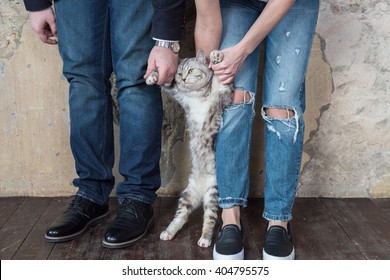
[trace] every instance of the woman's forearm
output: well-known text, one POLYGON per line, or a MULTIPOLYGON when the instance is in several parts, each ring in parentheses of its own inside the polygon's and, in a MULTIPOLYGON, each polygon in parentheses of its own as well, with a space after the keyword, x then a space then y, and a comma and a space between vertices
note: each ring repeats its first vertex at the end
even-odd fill
POLYGON ((219 48, 220 41, 222 30, 222 21, 220 9, 219 0, 195 0, 197 14, 194 37, 195 37, 195 43, 196 51, 202 49, 205 53, 208 58, 210 53, 210 52, 214 50, 219 48))

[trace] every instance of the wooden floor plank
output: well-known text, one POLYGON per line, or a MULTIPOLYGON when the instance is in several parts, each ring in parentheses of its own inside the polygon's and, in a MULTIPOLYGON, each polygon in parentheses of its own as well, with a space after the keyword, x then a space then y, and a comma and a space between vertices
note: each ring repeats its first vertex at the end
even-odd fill
POLYGON ((154 217, 154 222, 152 227, 146 237, 142 239, 137 243, 133 246, 122 249, 120 249, 119 259, 126 260, 126 259, 131 260, 152 260, 156 259, 157 242, 159 241, 159 234, 157 225, 160 214, 160 204, 161 202, 159 198, 153 203, 154 217))
POLYGON ((300 199, 296 199, 293 213, 294 217, 291 223, 294 244, 296 252, 296 259, 304 260, 317 259, 327 260, 360 259, 364 259, 364 257, 344 232, 328 210, 317 198, 306 198, 300 199))
POLYGON ((104 248, 102 245, 102 241, 106 232, 107 228, 115 218, 118 210, 119 209, 119 205, 115 197, 111 197, 109 204, 110 217, 103 223, 96 225, 92 230, 92 237, 88 245, 86 253, 83 259, 94 260, 116 260, 119 258, 120 252, 119 250, 115 250, 104 248))
POLYGON ((12 259, 15 254, 26 238, 52 199, 50 198, 30 198, 23 201, 23 202, 16 210, 3 226, 0 231, 0 259, 5 260, 12 259))
POLYGON ((69 198, 53 198, 27 237, 13 258, 14 259, 41 259, 39 260, 47 259, 51 252, 54 246, 54 243, 49 243, 44 239, 44 235, 48 227, 54 220, 69 204, 69 198))
POLYGON ((375 204, 371 200, 362 198, 356 198, 354 199, 322 199, 328 210, 337 221, 355 245, 367 259, 390 259, 390 225, 387 214, 385 213, 375 204))
POLYGON ((188 231, 188 249, 192 260, 212 260, 212 253, 218 227, 219 223, 215 226, 212 239, 212 244, 208 247, 200 247, 197 243, 202 234, 203 220, 203 207, 201 206, 192 213, 189 218, 187 223, 188 231))
POLYGON ((242 218, 244 234, 244 249, 245 259, 250 260, 257 260, 262 259, 262 251, 264 243, 264 235, 267 222, 262 216, 263 209, 264 203, 263 199, 249 199, 247 208, 242 209, 242 218))
MULTIPOLYGON (((64 211, 72 198, 30 198, 0 198, 0 226, 0 259, 55 259, 59 260, 76 259, 94 259, 113 260, 117 259, 178 260, 194 259, 207 260, 212 259, 212 250, 218 230, 219 224, 215 229, 212 246, 208 248, 202 248, 196 245, 201 233, 203 217, 203 210, 199 209, 192 213, 186 225, 180 230, 172 241, 163 241, 159 239, 160 232, 166 228, 173 218, 176 210, 178 198, 163 197, 158 199, 154 205, 155 215, 155 224, 149 234, 137 244, 132 247, 117 250, 102 248, 101 242, 107 227, 115 217, 119 206, 114 197, 110 201, 110 210, 111 216, 109 220, 92 228, 81 238, 65 243, 49 243, 43 239, 44 232, 57 215, 64 211)), ((297 198, 294 207, 292 225, 294 243, 298 260, 307 259, 343 259, 347 260, 362 259, 390 259, 390 199, 370 199, 366 198, 356 199, 297 198)), ((265 229, 267 221, 261 217, 264 199, 250 199, 247 208, 242 210, 242 218, 244 229, 245 258, 251 260, 261 259, 265 229)))
POLYGON ((372 200, 375 204, 381 208, 383 212, 387 213, 390 218, 390 198, 382 198, 380 199, 376 199, 372 200))
MULTIPOLYGON (((182 260, 191 259, 191 255, 187 247, 189 240, 188 227, 187 223, 176 235, 173 240, 167 241, 157 240, 157 253, 156 258, 162 260, 167 260, 171 259, 182 260)), ((177 209, 177 204, 178 198, 174 197, 166 197, 161 201, 160 208, 160 215, 157 226, 158 236, 162 231, 166 229, 169 224, 172 220, 177 209)))
POLYGON ((13 215, 16 210, 23 202, 26 198, 24 197, 4 197, 0 198, 0 230, 9 218, 13 215))

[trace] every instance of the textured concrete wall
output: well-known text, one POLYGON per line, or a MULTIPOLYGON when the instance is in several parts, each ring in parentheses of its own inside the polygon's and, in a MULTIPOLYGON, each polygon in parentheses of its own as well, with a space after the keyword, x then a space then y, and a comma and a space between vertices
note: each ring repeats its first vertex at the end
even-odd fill
MULTIPOLYGON (((390 197, 390 136, 389 132, 390 42, 390 0, 327 0, 321 2, 320 16, 307 76, 307 102, 305 142, 299 196, 368 197, 390 197)), ((72 194, 75 189, 70 186, 75 175, 71 153, 69 147, 68 86, 61 74, 61 62, 56 47, 41 44, 29 26, 26 13, 21 0, 0 0, 0 196, 28 195, 45 196, 72 194)), ((163 186, 158 193, 162 195, 177 195, 186 184, 190 163, 187 134, 184 126, 182 111, 177 105, 164 98, 165 114, 164 118, 162 158, 161 162, 163 186)), ((264 161, 263 122, 258 112, 255 121, 251 167, 251 196, 262 196, 264 181, 264 161)), ((191 56, 194 52, 191 36, 194 21, 193 6, 188 7, 188 40, 184 42, 182 56, 191 56)), ((261 106, 259 97, 256 108, 261 106)), ((118 181, 120 176, 115 172, 118 181)), ((261 73, 259 79, 261 87, 261 73)))
MULTIPOLYGON (((321 10, 317 32, 322 41, 323 57, 330 67, 333 84, 330 103, 322 107, 317 130, 305 144, 305 151, 308 156, 308 160, 305 164, 299 194, 310 196, 314 195, 331 196, 356 196, 389 197, 390 191, 390 83, 390 0, 328 0, 322 2, 321 10)), ((324 94, 321 88, 321 92, 313 91, 312 94, 324 94)))

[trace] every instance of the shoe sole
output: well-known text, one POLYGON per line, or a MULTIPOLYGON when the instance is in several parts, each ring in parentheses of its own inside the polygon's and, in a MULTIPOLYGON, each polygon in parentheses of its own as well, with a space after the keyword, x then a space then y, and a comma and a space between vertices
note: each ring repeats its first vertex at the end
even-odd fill
POLYGON ((244 260, 244 248, 238 253, 237 254, 227 255, 221 254, 216 251, 216 246, 214 246, 213 253, 213 259, 216 260, 244 260))
POLYGON ((70 241, 77 238, 81 237, 89 228, 95 225, 105 221, 109 216, 110 215, 109 212, 108 212, 103 215, 91 220, 91 221, 87 223, 83 229, 73 234, 64 236, 56 237, 48 236, 46 233, 45 236, 46 241, 53 243, 58 243, 63 242, 70 241))
POLYGON ((130 240, 124 242, 118 243, 112 243, 108 242, 104 239, 103 238, 102 245, 103 247, 111 249, 119 249, 128 247, 134 245, 139 241, 148 233, 152 226, 154 222, 154 217, 152 217, 145 229, 143 233, 136 237, 130 240))
POLYGON ((290 255, 282 257, 275 256, 267 254, 263 248, 263 260, 294 260, 295 258, 295 250, 294 247, 290 255))

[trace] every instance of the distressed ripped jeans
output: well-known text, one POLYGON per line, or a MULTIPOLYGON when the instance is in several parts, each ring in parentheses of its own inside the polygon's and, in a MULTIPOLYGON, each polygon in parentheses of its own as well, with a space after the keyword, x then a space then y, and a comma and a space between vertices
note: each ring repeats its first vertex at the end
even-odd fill
MULTIPOLYGON (((267 37, 265 41, 265 58, 262 103, 261 113, 265 123, 265 189, 264 193, 265 203, 263 217, 268 220, 287 221, 292 219, 292 209, 299 179, 304 131, 304 124, 303 115, 305 108, 305 76, 318 16, 319 0, 297 0, 289 12, 267 37), (278 118, 267 115, 267 110, 273 108, 284 109, 286 113, 286 118, 278 118)), ((217 178, 220 198, 219 205, 223 208, 230 208, 234 206, 246 207, 249 190, 249 166, 251 139, 258 74, 259 46, 246 60, 238 71, 234 81, 234 88, 250 94, 250 98, 239 104, 233 104, 225 109, 222 125, 217 139, 216 154, 217 178)), ((266 3, 255 0, 221 0, 221 6, 223 21, 223 31, 220 49, 227 48, 239 42, 264 9, 266 3)))

